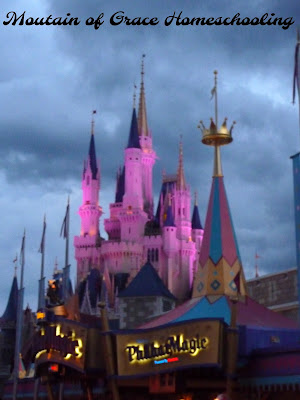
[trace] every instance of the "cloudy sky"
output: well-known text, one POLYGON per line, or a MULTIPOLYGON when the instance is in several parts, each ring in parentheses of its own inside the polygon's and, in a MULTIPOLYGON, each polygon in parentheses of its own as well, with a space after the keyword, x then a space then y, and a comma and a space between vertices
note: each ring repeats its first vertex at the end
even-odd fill
MULTIPOLYGON (((87 154, 89 140, 91 111, 97 109, 95 123, 97 154, 101 164, 101 183, 100 202, 107 217, 109 204, 114 196, 116 170, 123 161, 123 150, 127 140, 131 115, 134 83, 139 84, 141 55, 145 53, 145 80, 148 118, 158 159, 154 168, 154 186, 156 197, 161 183, 161 172, 174 173, 177 167, 179 135, 183 134, 185 176, 193 191, 198 190, 201 219, 204 224, 211 182, 213 150, 202 145, 197 123, 201 118, 207 125, 214 112, 210 94, 213 84, 213 70, 219 70, 219 118, 228 117, 229 122, 236 120, 233 143, 222 150, 223 168, 227 192, 247 278, 254 277, 254 257, 256 249, 260 256, 259 267, 261 274, 295 267, 292 172, 290 156, 299 151, 298 107, 291 104, 294 47, 296 43, 296 29, 299 24, 299 9, 295 0, 251 1, 141 0, 120 1, 72 0, 48 0, 37 2, 33 0, 4 0, 0 6, 0 30, 1 52, 0 75, 0 180, 1 184, 0 199, 1 220, 0 231, 0 313, 4 310, 14 271, 13 260, 20 247, 24 227, 27 233, 25 283, 25 300, 35 310, 40 266, 39 242, 41 238, 43 215, 47 214, 46 275, 51 275, 57 255, 59 266, 63 264, 64 242, 59 236, 68 194, 71 198, 71 237, 79 233, 80 223, 77 211, 81 201, 81 175, 83 160, 87 154), (183 17, 233 17, 238 12, 242 18, 261 18, 264 13, 276 13, 273 17, 293 18, 294 24, 285 30, 280 25, 264 26, 176 26, 175 21, 169 26, 164 25, 165 18, 181 11, 183 17), (65 18, 67 13, 81 21, 78 26, 39 26, 3 24, 9 11, 14 11, 19 17, 25 10, 25 19, 50 16, 65 18), (155 26, 112 26, 109 18, 118 10, 130 18, 156 17, 160 22, 155 26), (84 23, 90 17, 97 18, 102 12, 104 24, 97 29, 84 23)), ((72 276, 76 275, 72 248, 72 276)))

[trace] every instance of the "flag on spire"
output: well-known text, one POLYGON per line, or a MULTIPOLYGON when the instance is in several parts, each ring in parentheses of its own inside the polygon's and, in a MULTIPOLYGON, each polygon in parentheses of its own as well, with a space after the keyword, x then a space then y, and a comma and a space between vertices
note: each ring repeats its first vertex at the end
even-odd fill
POLYGON ((69 201, 68 199, 67 209, 66 207, 66 212, 62 225, 60 233, 60 236, 63 236, 64 238, 68 238, 69 232, 69 201))
POLYGON ((25 231, 24 229, 24 234, 23 234, 21 247, 20 256, 20 263, 22 267, 24 266, 25 262, 25 231))
POLYGON ((40 246, 38 252, 40 253, 44 253, 45 240, 46 226, 46 220, 44 216, 43 229, 42 236, 40 246))
POLYGON ((295 51, 294 71, 293 84, 293 101, 292 99, 293 105, 295 102, 296 92, 298 92, 298 99, 299 101, 300 91, 300 74, 299 70, 300 68, 299 57, 300 37, 300 31, 298 28, 297 33, 297 41, 295 51))

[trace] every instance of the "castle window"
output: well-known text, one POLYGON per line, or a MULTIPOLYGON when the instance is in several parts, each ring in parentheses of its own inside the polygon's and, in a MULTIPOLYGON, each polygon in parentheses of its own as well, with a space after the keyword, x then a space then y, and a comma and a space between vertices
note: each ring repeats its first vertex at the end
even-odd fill
POLYGON ((183 216, 185 216, 185 208, 183 208, 183 216))
POLYGON ((90 183, 90 178, 91 177, 87 176, 86 183, 88 186, 90 183))
POLYGON ((147 261, 149 262, 150 261, 150 257, 151 253, 150 249, 148 249, 147 254, 147 261))
POLYGON ((155 250, 153 247, 151 250, 151 261, 155 261, 155 250))
POLYGON ((130 226, 128 230, 129 234, 131 233, 131 229, 130 226))
POLYGON ((157 248, 155 251, 155 261, 158 261, 159 259, 159 252, 157 248))
POLYGON ((178 213, 179 217, 181 214, 181 210, 182 209, 178 208, 178 213))

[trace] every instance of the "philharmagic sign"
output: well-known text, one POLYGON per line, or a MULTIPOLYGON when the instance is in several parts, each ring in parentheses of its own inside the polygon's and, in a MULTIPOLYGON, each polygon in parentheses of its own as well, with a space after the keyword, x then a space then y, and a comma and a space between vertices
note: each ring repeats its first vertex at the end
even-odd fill
POLYGON ((177 353, 185 352, 189 352, 191 356, 195 356, 202 350, 206 350, 209 342, 209 339, 206 337, 200 337, 199 333, 193 339, 185 339, 183 334, 180 335, 168 337, 165 344, 160 344, 156 342, 140 345, 138 344, 126 346, 126 350, 128 353, 128 358, 129 362, 148 360, 150 359, 159 358, 166 356, 170 356, 177 353))
POLYGON ((223 323, 217 320, 202 320, 198 321, 193 321, 151 330, 136 330, 129 333, 118 333, 117 338, 117 347, 118 375, 123 376, 127 376, 157 373, 169 369, 179 369, 183 367, 202 365, 220 365, 222 361, 223 323))

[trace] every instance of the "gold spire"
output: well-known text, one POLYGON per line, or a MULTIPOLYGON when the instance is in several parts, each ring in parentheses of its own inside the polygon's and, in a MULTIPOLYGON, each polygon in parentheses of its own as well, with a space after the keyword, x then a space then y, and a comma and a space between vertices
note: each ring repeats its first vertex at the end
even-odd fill
POLYGON ((177 175, 177 188, 182 190, 186 189, 186 185, 185 181, 183 165, 183 152, 182 139, 182 135, 180 136, 179 151, 179 159, 177 175))
POLYGON ((211 117, 210 127, 208 129, 204 127, 203 121, 200 121, 198 127, 202 132, 202 143, 207 145, 214 146, 214 160, 213 177, 219 177, 223 176, 222 169, 221 161, 220 146, 226 145, 232 142, 232 132, 235 121, 233 123, 230 129, 228 131, 227 124, 227 118, 225 118, 223 123, 219 129, 218 126, 218 114, 217 91, 217 71, 214 71, 214 86, 211 92, 212 95, 215 99, 215 123, 211 117))
POLYGON ((95 124, 94 118, 94 114, 96 114, 96 110, 94 110, 92 111, 91 126, 91 135, 94 135, 94 122, 95 124))
POLYGON ((139 100, 138 121, 138 131, 140 136, 150 136, 150 133, 148 127, 147 121, 146 104, 145 98, 144 81, 144 62, 145 54, 142 55, 141 68, 141 77, 140 96, 139 100))

